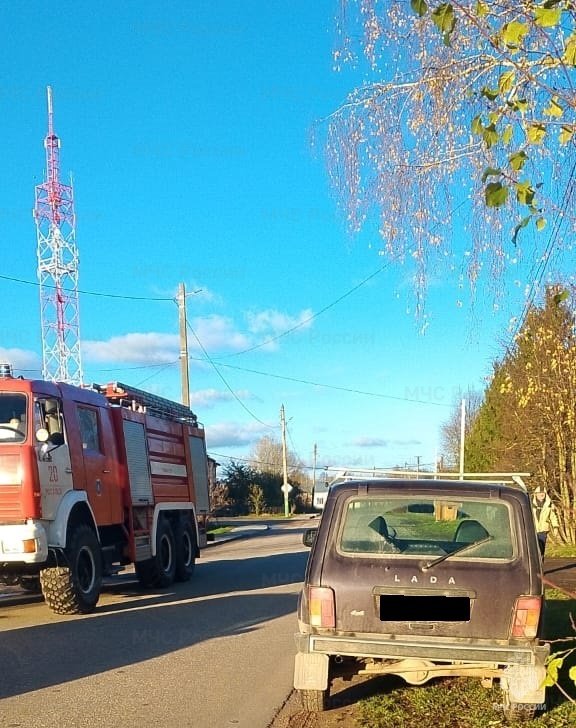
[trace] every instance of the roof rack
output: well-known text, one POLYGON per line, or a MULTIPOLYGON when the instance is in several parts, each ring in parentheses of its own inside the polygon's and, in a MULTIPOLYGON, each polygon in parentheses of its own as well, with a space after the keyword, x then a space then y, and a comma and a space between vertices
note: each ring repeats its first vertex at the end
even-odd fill
POLYGON ((483 480, 489 482, 499 482, 514 483, 526 490, 528 489, 522 478, 531 477, 529 472, 492 472, 488 473, 468 472, 463 473, 457 472, 433 472, 420 470, 415 471, 374 468, 370 469, 363 469, 336 467, 329 467, 325 469, 327 476, 327 486, 353 479, 381 478, 436 480, 444 479, 463 480, 483 480))
POLYGON ((113 382, 105 385, 92 384, 93 388, 105 396, 113 405, 126 407, 135 411, 144 412, 148 414, 187 423, 198 428, 197 415, 187 406, 162 397, 119 382, 113 382))

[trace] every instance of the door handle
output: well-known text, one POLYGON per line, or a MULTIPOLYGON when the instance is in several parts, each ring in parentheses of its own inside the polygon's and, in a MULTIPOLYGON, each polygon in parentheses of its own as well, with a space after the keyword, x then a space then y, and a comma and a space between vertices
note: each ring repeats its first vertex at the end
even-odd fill
POLYGON ((104 469, 102 472, 103 474, 107 474, 111 472, 109 469, 104 469))
POLYGON ((71 474, 72 472, 72 468, 67 467, 66 466, 65 471, 67 474, 71 474))

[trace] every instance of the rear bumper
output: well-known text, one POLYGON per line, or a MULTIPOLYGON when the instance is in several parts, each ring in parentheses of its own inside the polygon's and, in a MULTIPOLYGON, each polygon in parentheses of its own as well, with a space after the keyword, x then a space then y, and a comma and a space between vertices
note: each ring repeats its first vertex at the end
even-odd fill
POLYGON ((499 679, 512 703, 541 704, 545 698, 546 659, 549 653, 549 645, 503 645, 491 643, 462 643, 451 641, 435 644, 424 640, 380 639, 363 639, 361 635, 355 637, 299 633, 295 635, 298 651, 295 659, 294 678, 294 687, 299 690, 326 691, 330 684, 330 656, 357 658, 353 668, 359 674, 393 674, 401 677, 410 684, 421 684, 435 677, 446 676, 461 676, 491 679, 499 679))
POLYGON ((503 645, 492 643, 469 643, 450 641, 434 644, 426 640, 378 639, 364 639, 360 636, 355 637, 299 633, 295 635, 298 653, 314 653, 365 658, 397 659, 414 658, 447 663, 481 663, 503 665, 543 665, 549 653, 549 645, 503 645))
POLYGON ((42 524, 37 521, 30 520, 23 524, 0 525, 0 570, 5 566, 13 567, 19 564, 38 564, 45 563, 48 558, 48 544, 46 532, 42 524))

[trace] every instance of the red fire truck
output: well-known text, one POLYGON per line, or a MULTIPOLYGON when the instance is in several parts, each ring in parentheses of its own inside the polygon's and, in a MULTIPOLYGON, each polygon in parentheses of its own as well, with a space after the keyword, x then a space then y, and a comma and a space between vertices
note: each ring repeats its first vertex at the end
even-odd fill
POLYGON ((189 407, 117 382, 102 386, 78 387, 63 383, 13 378, 9 365, 0 365, 0 583, 19 584, 28 590, 40 589, 50 609, 59 614, 89 613, 98 603, 103 576, 112 575, 132 563, 142 586, 167 587, 173 582, 189 580, 206 537, 205 527, 209 509, 208 474, 204 430, 189 407))

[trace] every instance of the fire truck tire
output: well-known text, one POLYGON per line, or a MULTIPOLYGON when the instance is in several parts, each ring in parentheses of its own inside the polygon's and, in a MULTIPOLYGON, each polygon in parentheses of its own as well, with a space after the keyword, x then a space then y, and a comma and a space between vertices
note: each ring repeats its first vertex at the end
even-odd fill
POLYGON ((88 613, 93 611, 99 599, 102 579, 102 566, 99 542, 92 528, 84 524, 80 524, 71 533, 66 553, 68 560, 68 566, 53 567, 42 570, 40 574, 40 580, 44 599, 52 611, 58 614, 79 614, 88 613))
POLYGON ((176 567, 176 551, 174 533, 168 520, 161 518, 158 522, 156 537, 156 555, 151 559, 135 564, 136 575, 141 585, 145 587, 157 587, 164 588, 169 586, 175 581, 176 567))
POLYGON ((175 532, 176 550, 176 571, 175 580, 182 582, 189 581, 193 575, 195 568, 196 544, 196 534, 189 520, 179 521, 178 527, 175 532))

